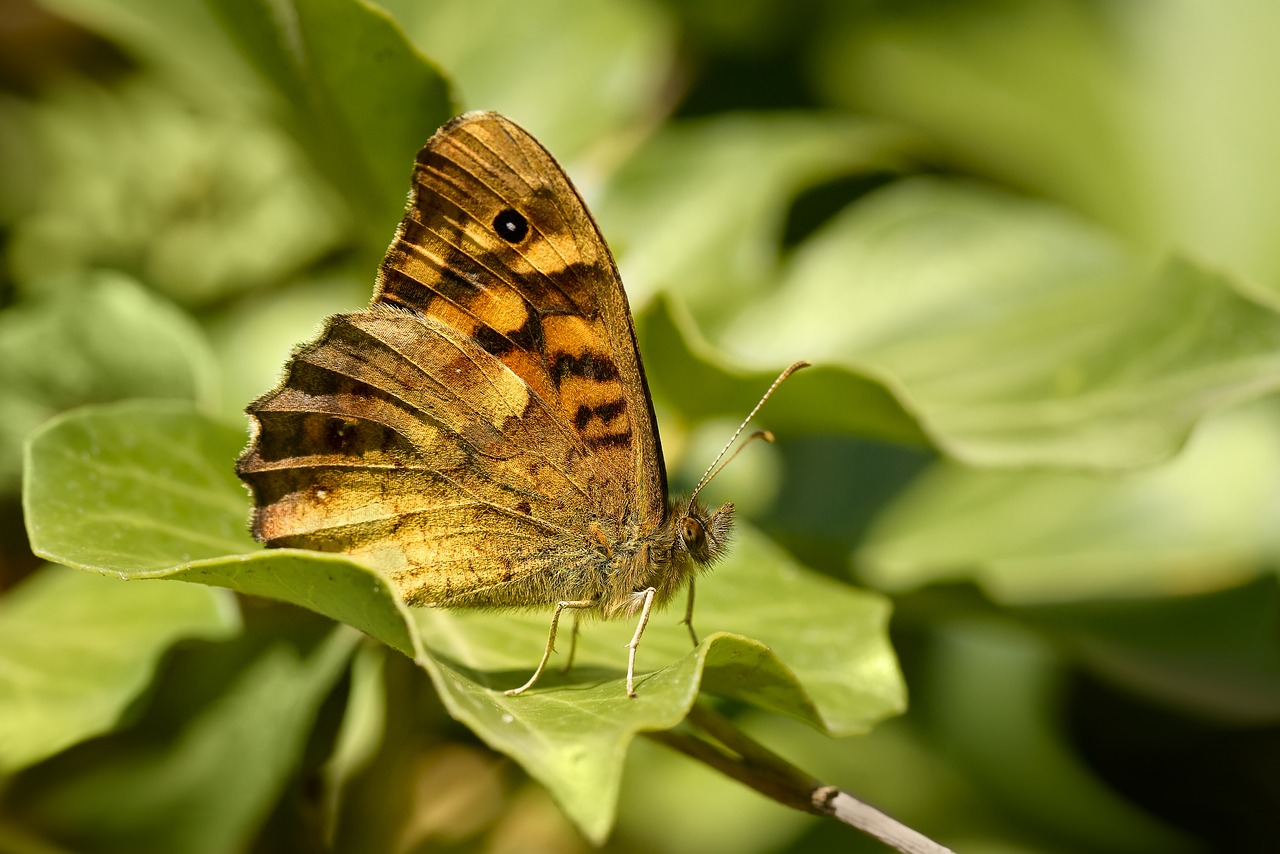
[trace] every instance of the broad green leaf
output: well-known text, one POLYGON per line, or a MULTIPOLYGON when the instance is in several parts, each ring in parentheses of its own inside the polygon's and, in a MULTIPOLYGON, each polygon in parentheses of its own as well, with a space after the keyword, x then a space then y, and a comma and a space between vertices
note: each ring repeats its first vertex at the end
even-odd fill
MULTIPOLYGON (((673 727, 683 719, 701 689, 795 717, 833 736, 857 733, 904 708, 903 684, 884 634, 889 609, 883 600, 816 576, 794 565, 762 536, 746 528, 737 536, 733 554, 699 585, 695 621, 704 641, 694 650, 675 610, 651 619, 638 654, 637 698, 630 700, 624 694, 626 645, 635 627, 626 623, 584 625, 574 666, 568 674, 548 673, 535 691, 513 698, 500 692, 523 683, 542 651, 549 615, 457 613, 418 609, 415 614, 427 657, 424 661, 453 715, 476 731, 492 747, 517 758, 531 775, 541 781, 589 838, 602 841, 611 826, 626 749, 637 732, 673 727)), ((557 648, 567 649, 567 632, 557 648)))
POLYGON ((238 113, 220 115, 149 76, 138 75, 109 88, 79 78, 60 82, 30 111, 44 166, 33 211, 15 225, 8 257, 13 276, 25 292, 36 296, 59 284, 73 284, 100 267, 124 271, 184 304, 203 306, 283 277, 331 250, 343 234, 340 201, 309 169, 305 158, 278 128, 238 113))
MULTIPOLYGON (((738 373, 727 371, 712 347, 700 339, 691 320, 675 301, 662 294, 636 321, 647 376, 655 397, 690 417, 740 419, 746 416, 788 362, 779 360, 767 369, 738 373)), ((924 445, 929 441, 916 418, 895 395, 890 383, 872 373, 819 362, 789 379, 769 401, 759 416, 760 423, 781 434, 851 433, 913 445, 924 445)))
POLYGON ((451 713, 543 781, 586 835, 600 841, 611 825, 622 762, 629 741, 638 731, 675 726, 684 716, 701 688, 798 718, 833 735, 858 732, 903 708, 903 683, 885 633, 889 605, 879 597, 832 582, 797 567, 761 536, 742 526, 733 555, 699 586, 696 619, 705 640, 695 651, 673 613, 654 617, 640 646, 638 700, 624 697, 625 644, 634 627, 621 623, 587 627, 576 664, 569 675, 548 674, 536 690, 515 698, 501 692, 522 683, 542 652, 549 615, 408 610, 377 574, 338 556, 288 550, 255 552, 242 528, 249 504, 231 469, 240 444, 236 432, 169 405, 138 404, 81 411, 56 420, 30 440, 26 503, 34 550, 75 566, 134 577, 165 577, 209 583, 289 601, 350 623, 416 658, 432 676, 451 713))
POLYGON ((950 157, 977 172, 1057 198, 1114 226, 1137 224, 1154 213, 1142 170, 1150 146, 1141 147, 1133 126, 1142 120, 1142 105, 1136 102, 1133 75, 1125 68, 1123 48, 1102 37, 1119 17, 1097 13, 1096 8, 1061 0, 1032 0, 1006 4, 1000 15, 970 14, 940 5, 935 14, 848 17, 829 31, 815 55, 816 83, 832 101, 901 120, 924 131, 950 157))
POLYGON ((413 644, 406 609, 389 584, 373 570, 340 557, 290 550, 258 551, 222 558, 211 558, 168 569, 156 569, 144 577, 168 578, 229 588, 238 592, 286 601, 355 627, 405 654, 412 654, 413 644))
MULTIPOLYGON (((659 5, 631 0, 617 0, 608 4, 581 3, 576 0, 544 0, 514 4, 497 0, 437 0, 428 4, 409 0, 379 0, 401 24, 414 45, 447 70, 469 109, 498 110, 527 127, 562 162, 577 160, 585 151, 603 153, 602 144, 618 145, 620 135, 633 134, 637 125, 650 124, 663 107, 675 58, 675 35, 659 5)), ((590 175, 579 187, 590 194, 590 175)))
POLYGON ((1280 506, 1280 488, 1273 473, 1280 469, 1280 415, 1269 401, 1222 413, 1204 422, 1182 455, 1156 468, 1119 475, 1046 471, 992 472, 940 464, 910 485, 876 522, 855 559, 877 588, 900 591, 936 581, 970 579, 998 601, 1015 605, 1141 595, 1166 595, 1218 589, 1235 585, 1280 555, 1280 539, 1274 521, 1280 506))
POLYGON ((1196 421, 1212 410, 1280 388, 1280 317, 1274 307, 1230 281, 1183 261, 1172 261, 1153 275, 1110 237, 1052 207, 962 185, 919 179, 881 190, 847 209, 799 249, 782 284, 770 298, 751 302, 713 341, 748 365, 783 364, 800 357, 879 379, 917 419, 936 447, 962 462, 984 466, 1047 465, 1118 469, 1158 462, 1178 451, 1196 421))
POLYGON ((26 301, 0 312, 0 488, 16 487, 21 463, 21 442, 30 431, 53 414, 75 406, 133 396, 187 398, 209 406, 215 397, 216 368, 200 330, 189 317, 123 275, 102 272, 86 275, 72 287, 60 289, 44 298, 26 301))
POLYGON ((371 249, 381 255, 402 213, 416 152, 455 109, 449 85, 438 69, 413 49, 398 26, 383 10, 361 0, 319 0, 275 2, 268 0, 208 0, 238 46, 278 94, 287 124, 321 171, 344 196, 371 249))
POLYGON ((125 584, 120 581, 49 564, 0 601, 0 771, 7 774, 114 727, 128 704, 150 683, 160 657, 177 640, 187 638, 221 639, 232 635, 240 625, 235 606, 222 592, 194 585, 125 584))
POLYGON ((155 851, 170 854, 220 854, 247 849, 301 760, 320 705, 344 671, 359 635, 341 628, 305 656, 284 642, 271 646, 240 673, 229 689, 187 722, 171 741, 136 748, 117 761, 94 761, 40 794, 24 808, 39 824, 56 829, 57 838, 68 840, 76 850, 155 851))
POLYGON ((674 123, 653 136, 611 180, 596 211, 607 239, 617 255, 633 308, 640 308, 657 292, 665 289, 690 306, 701 324, 714 328, 721 317, 732 316, 725 304, 738 305, 765 291, 777 277, 785 215, 791 201, 802 190, 837 177, 903 167, 908 149, 907 138, 879 124, 838 114, 741 114, 674 123))
POLYGON ((980 14, 973 7, 936 4, 925 14, 850 17, 830 29, 815 54, 816 84, 835 102, 901 120, 928 133, 948 159, 983 174, 1071 204, 1091 217, 1160 250, 1172 245, 1220 269, 1280 288, 1280 260, 1271 226, 1280 214, 1280 170, 1273 152, 1280 146, 1280 131, 1270 83, 1280 72, 1280 60, 1272 47, 1280 37, 1280 7, 1268 0, 1242 0, 1088 4, 1062 0, 1024 0, 1000 5, 999 14, 980 14))
POLYGON ((203 419, 188 405, 175 402, 131 401, 77 410, 51 420, 29 438, 25 455, 24 508, 32 549, 54 561, 75 567, 114 573, 123 578, 140 578, 150 571, 220 555, 249 552, 255 545, 247 529, 247 496, 234 474, 233 462, 245 443, 245 436, 235 429, 203 419))

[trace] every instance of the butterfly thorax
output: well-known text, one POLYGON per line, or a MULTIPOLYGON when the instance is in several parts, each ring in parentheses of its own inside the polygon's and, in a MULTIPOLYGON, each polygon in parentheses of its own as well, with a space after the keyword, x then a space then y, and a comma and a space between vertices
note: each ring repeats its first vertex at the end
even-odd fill
POLYGON ((672 498, 662 524, 653 530, 607 546, 609 552, 600 580, 604 581, 603 590, 582 589, 582 599, 598 598, 600 613, 606 617, 632 613, 639 608, 649 587, 654 589, 654 605, 660 607, 677 595, 698 572, 709 567, 723 555, 732 529, 733 505, 727 502, 711 514, 701 503, 672 498))

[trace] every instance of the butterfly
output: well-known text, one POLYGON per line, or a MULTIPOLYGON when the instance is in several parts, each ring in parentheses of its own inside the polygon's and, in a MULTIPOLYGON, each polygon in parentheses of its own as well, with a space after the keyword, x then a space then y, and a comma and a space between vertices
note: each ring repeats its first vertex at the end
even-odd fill
POLYGON ((547 666, 563 611, 585 612, 607 618, 639 614, 628 656, 626 693, 633 698, 636 649, 651 612, 688 588, 686 619, 691 637, 694 577, 723 554, 733 525, 733 504, 709 510, 695 499, 670 499, 661 446, 626 295, 610 251, 581 197, 557 162, 529 133, 496 112, 473 112, 457 117, 435 133, 416 157, 408 206, 379 271, 369 309, 328 317, 318 337, 294 351, 280 386, 250 404, 251 441, 236 467, 254 497, 252 534, 267 545, 346 553, 375 566, 391 578, 408 605, 454 608, 554 608, 547 644, 534 675, 511 695, 531 688, 547 666))

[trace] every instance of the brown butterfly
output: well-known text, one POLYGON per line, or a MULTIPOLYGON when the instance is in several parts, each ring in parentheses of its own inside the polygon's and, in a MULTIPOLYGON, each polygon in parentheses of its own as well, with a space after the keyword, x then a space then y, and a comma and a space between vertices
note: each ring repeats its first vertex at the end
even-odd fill
POLYGON ((552 653, 559 617, 567 609, 611 617, 639 612, 639 624, 629 647, 626 692, 634 697, 635 653, 650 613, 687 585, 690 636, 694 575, 722 555, 732 525, 733 505, 709 511, 695 500, 669 500, 660 442, 627 301, 613 258, 583 201, 555 160, 530 134, 499 114, 478 111, 456 118, 436 132, 417 156, 408 208, 380 269, 369 309, 330 317, 317 339, 294 352, 281 385, 248 406, 254 434, 236 469, 254 495, 253 534, 268 545, 348 553, 387 572, 409 604, 456 608, 555 607, 543 660, 519 693, 534 685, 552 653))

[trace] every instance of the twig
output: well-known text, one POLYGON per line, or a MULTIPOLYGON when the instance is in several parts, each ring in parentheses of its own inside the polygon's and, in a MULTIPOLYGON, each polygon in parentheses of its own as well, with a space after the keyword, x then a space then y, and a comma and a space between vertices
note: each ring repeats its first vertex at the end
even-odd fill
POLYGON ((813 793, 815 802, 824 801, 827 813, 846 824, 857 828, 905 854, 954 854, 951 850, 836 787, 826 787, 813 793))
POLYGON ((785 806, 814 814, 831 816, 872 836, 903 854, 953 854, 951 850, 931 840, 836 787, 825 785, 756 742, 722 716, 702 704, 695 704, 687 720, 685 729, 645 733, 647 737, 704 763, 785 806))

